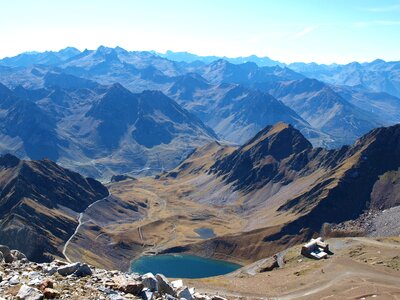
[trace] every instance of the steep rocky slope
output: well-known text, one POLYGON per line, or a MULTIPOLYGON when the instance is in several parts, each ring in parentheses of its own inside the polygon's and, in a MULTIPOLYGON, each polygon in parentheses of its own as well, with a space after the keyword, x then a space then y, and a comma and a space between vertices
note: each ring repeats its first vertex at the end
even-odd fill
POLYGON ((91 178, 85 178, 78 174, 62 168, 50 160, 30 161, 19 160, 16 156, 6 155, 0 157, 0 244, 6 244, 25 253, 30 258, 36 260, 47 260, 49 255, 62 256, 60 247, 73 233, 78 223, 77 216, 87 208, 92 203, 108 196, 108 190, 102 184, 91 178))

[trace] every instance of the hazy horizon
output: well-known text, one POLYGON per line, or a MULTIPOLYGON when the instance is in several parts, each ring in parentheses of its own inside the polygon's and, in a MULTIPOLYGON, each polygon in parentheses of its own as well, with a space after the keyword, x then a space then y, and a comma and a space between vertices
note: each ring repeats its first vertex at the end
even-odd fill
POLYGON ((179 52, 185 51, 203 56, 211 55, 233 57, 256 55, 260 57, 267 57, 284 63, 299 62, 336 63, 363 62, 381 59, 388 61, 399 61, 400 40, 395 38, 398 34, 400 27, 400 1, 396 0, 375 1, 371 0, 303 1, 288 0, 280 1, 265 1, 257 0, 232 2, 227 0, 213 1, 174 0, 166 1, 155 0, 149 1, 122 0, 115 2, 104 0, 90 0, 84 1, 16 0, 3 5, 0 21, 0 31, 2 38, 0 57, 10 57, 28 51, 58 50, 70 46, 80 49, 94 49, 101 45, 112 47, 119 46, 128 50, 149 51, 153 50, 162 53, 168 50, 179 52))
MULTIPOLYGON (((0 60, 5 58, 9 58, 17 56, 21 54, 28 54, 43 53, 47 51, 59 52, 60 51, 67 48, 73 48, 77 49, 81 52, 86 50, 93 51, 97 50, 99 47, 103 46, 109 48, 114 48, 119 47, 125 49, 123 50, 132 51, 155 52, 156 54, 160 54, 164 55, 169 51, 176 53, 186 53, 199 56, 201 57, 212 56, 231 59, 243 57, 243 58, 255 55, 260 58, 266 57, 272 60, 288 65, 292 63, 302 63, 305 61, 295 61, 287 63, 274 58, 267 55, 263 56, 259 56, 255 54, 232 56, 211 54, 207 55, 202 55, 184 50, 180 51, 176 51, 169 49, 161 52, 153 49, 145 50, 129 49, 122 47, 118 45, 114 46, 109 46, 101 44, 96 47, 92 48, 80 48, 72 45, 57 49, 50 49, 42 51, 32 50, 25 51, 17 54, 16 55, 0 57, 0 60)), ((343 63, 332 62, 330 63, 320 63, 313 61, 305 63, 314 63, 330 65, 335 64, 347 64, 355 62, 360 63, 370 63, 376 60, 383 60, 387 62, 396 61, 400 60, 386 60, 379 57, 366 61, 355 60, 343 63)))

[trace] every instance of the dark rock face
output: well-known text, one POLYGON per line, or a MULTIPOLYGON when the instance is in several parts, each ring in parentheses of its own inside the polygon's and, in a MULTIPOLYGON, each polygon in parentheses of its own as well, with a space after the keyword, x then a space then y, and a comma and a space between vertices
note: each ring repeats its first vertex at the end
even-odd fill
POLYGON ((378 181, 374 184, 373 189, 371 195, 371 207, 376 208, 381 210, 386 209, 400 205, 400 173, 397 169, 397 171, 389 171, 380 176, 378 181))
POLYGON ((114 175, 112 176, 110 181, 113 182, 118 182, 123 181, 128 179, 133 180, 138 180, 135 178, 127 175, 119 174, 118 175, 114 175))
POLYGON ((0 156, 0 188, 2 192, 0 198, 0 243, 6 244, 27 254, 30 259, 39 260, 48 260, 47 255, 55 254, 60 255, 56 245, 66 241, 73 232, 76 225, 76 218, 65 210, 80 212, 84 211, 91 203, 108 196, 108 190, 99 182, 90 178, 85 178, 77 173, 62 168, 50 160, 32 161, 21 160, 11 155, 0 156))
POLYGON ((122 137, 128 131, 132 132, 131 136, 139 144, 147 148, 152 148, 161 144, 168 144, 176 137, 185 134, 200 134, 214 138, 216 137, 212 130, 203 125, 200 120, 193 116, 183 109, 172 100, 160 92, 148 91, 138 94, 133 94, 119 84, 114 84, 104 95, 100 101, 85 115, 102 121, 97 129, 100 141, 103 145, 109 149, 114 149, 118 147, 122 137))
POLYGON ((47 87, 51 87, 55 86, 64 89, 82 89, 86 88, 91 89, 98 87, 98 84, 92 81, 67 74, 63 73, 56 73, 50 72, 45 75, 44 80, 44 85, 47 87))
POLYGON ((301 133, 290 125, 282 123, 272 126, 268 126, 260 132, 252 139, 228 156, 217 162, 211 167, 211 171, 223 176, 228 183, 233 182, 239 188, 249 189, 256 186, 260 186, 273 179, 280 171, 282 165, 281 161, 290 156, 312 148, 311 143, 307 141, 301 133))

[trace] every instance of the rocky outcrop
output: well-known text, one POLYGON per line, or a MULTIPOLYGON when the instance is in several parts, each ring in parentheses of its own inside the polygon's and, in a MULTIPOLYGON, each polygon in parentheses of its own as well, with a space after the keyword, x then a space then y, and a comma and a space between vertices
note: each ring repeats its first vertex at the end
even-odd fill
MULTIPOLYGON (((161 274, 154 275, 150 273, 144 275, 123 273, 123 272, 100 269, 78 262, 73 264, 67 264, 62 261, 56 260, 49 263, 32 263, 25 258, 19 259, 15 256, 10 263, 0 262, 0 291, 1 299, 12 300, 71 299, 117 299, 121 300, 130 299, 179 299, 192 300, 201 299, 208 300, 224 298, 195 292, 194 288, 189 288, 183 284, 182 279, 171 282, 161 274), (78 273, 81 270, 85 269, 84 273, 78 273), (49 270, 57 271, 49 274, 49 270)), ((2 253, 8 253, 9 248, 1 246, 2 253)))

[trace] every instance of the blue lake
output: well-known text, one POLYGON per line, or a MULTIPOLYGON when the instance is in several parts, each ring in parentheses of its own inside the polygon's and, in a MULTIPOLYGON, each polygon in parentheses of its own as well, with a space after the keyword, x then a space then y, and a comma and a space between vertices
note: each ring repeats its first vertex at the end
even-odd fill
POLYGON ((240 265, 220 260, 207 258, 186 254, 169 254, 167 255, 144 256, 132 262, 131 267, 131 271, 141 274, 152 272, 153 274, 160 273, 168 277, 177 278, 202 278, 226 274, 232 272, 241 267, 240 265))

